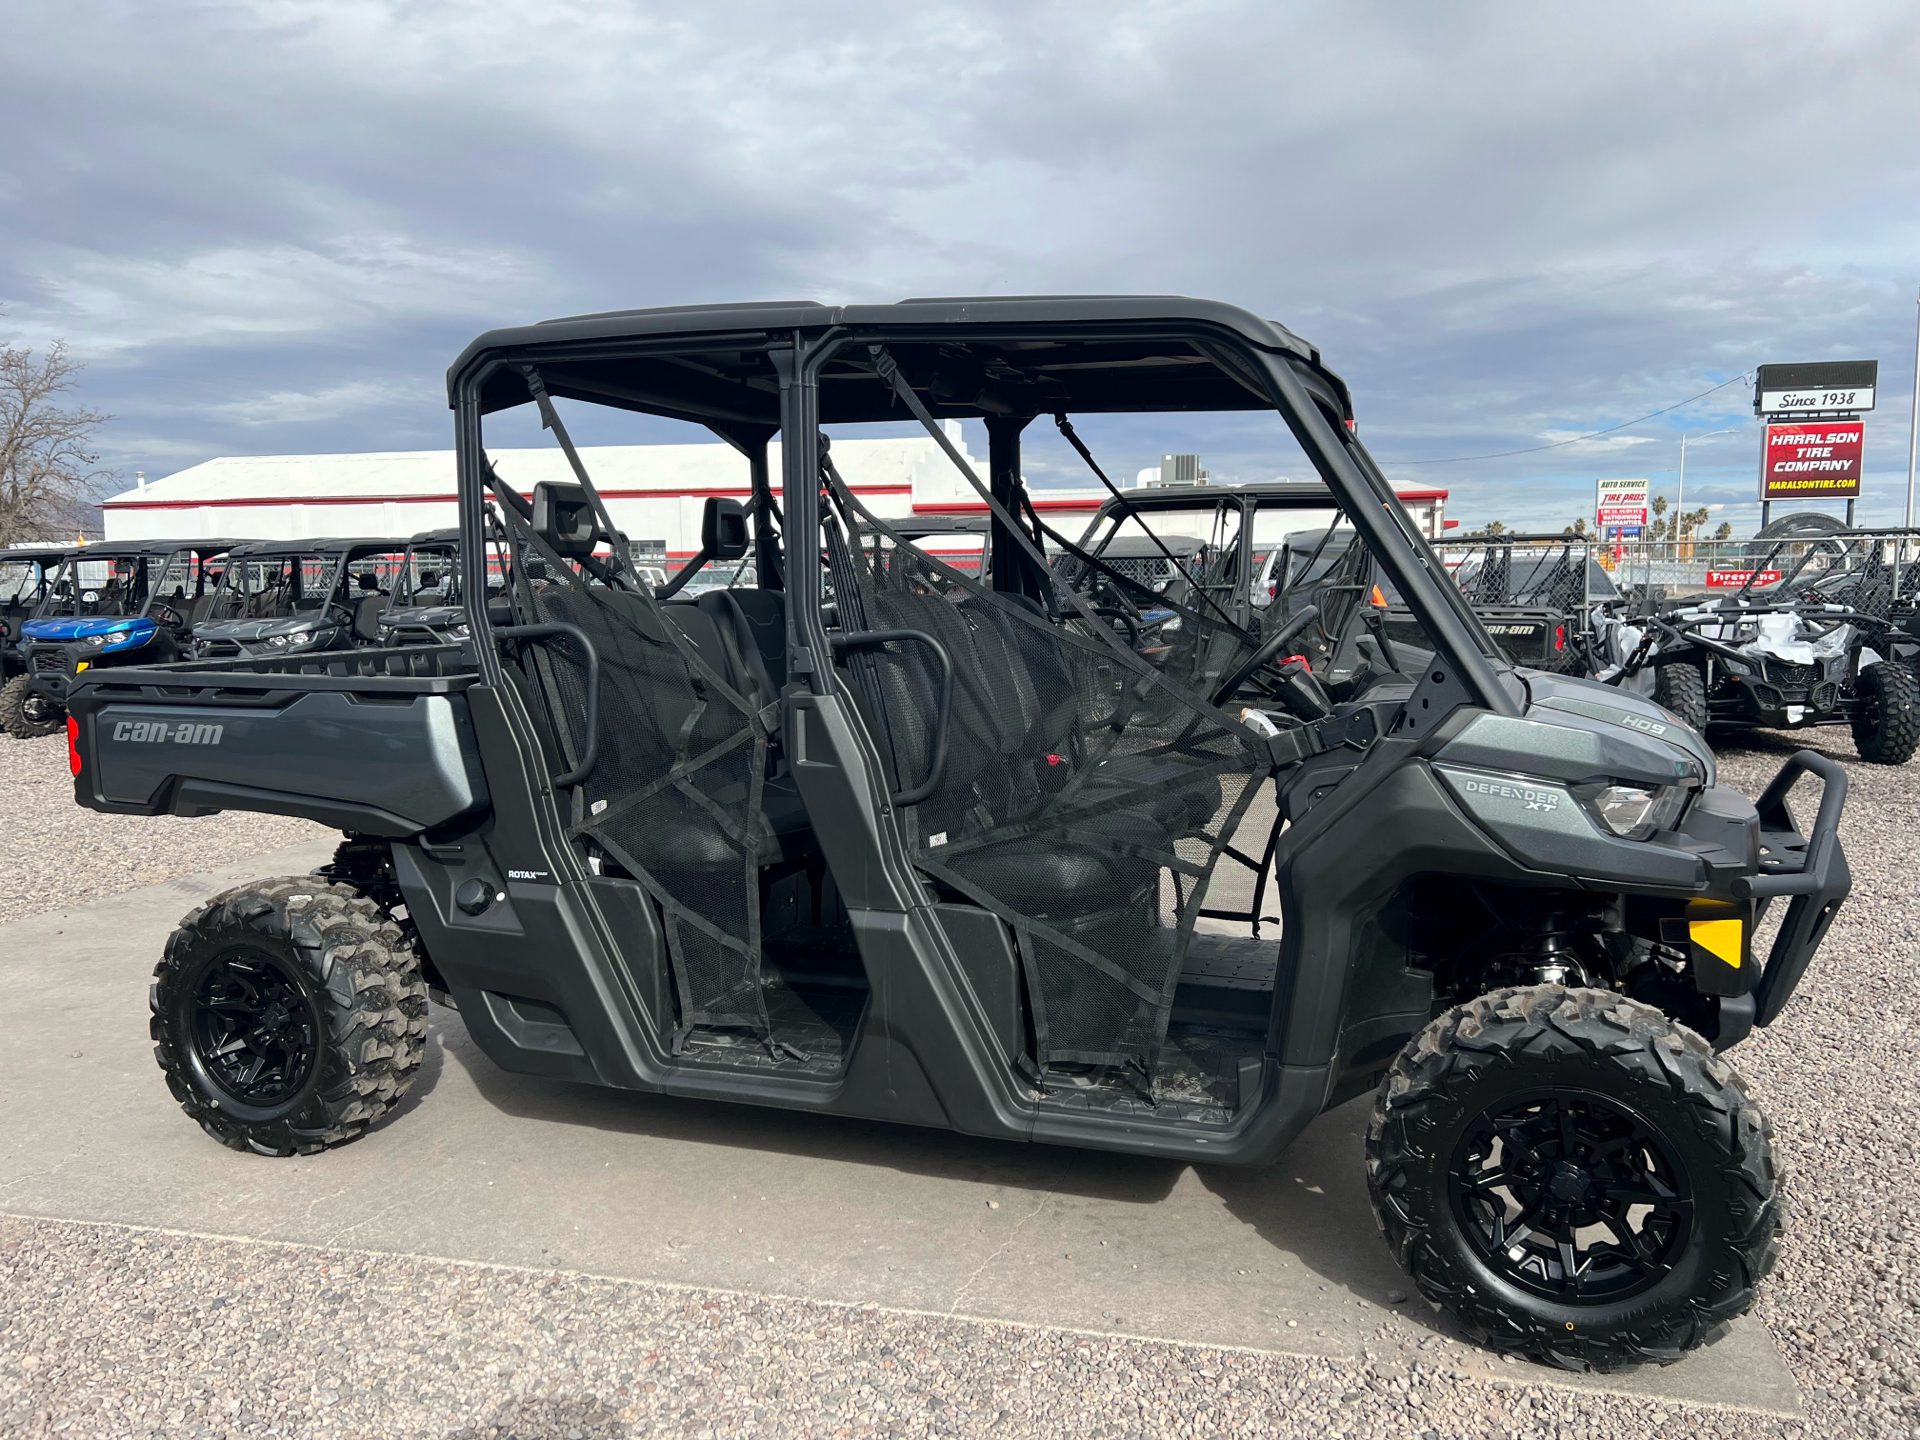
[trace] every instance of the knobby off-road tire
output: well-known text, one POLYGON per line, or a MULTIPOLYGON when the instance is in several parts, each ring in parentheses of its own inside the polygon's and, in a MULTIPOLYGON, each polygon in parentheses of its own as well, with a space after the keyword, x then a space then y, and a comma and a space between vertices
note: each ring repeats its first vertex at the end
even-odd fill
POLYGON ((1888 765, 1906 764, 1920 747, 1920 684, 1910 666, 1900 661, 1882 661, 1862 669, 1855 685, 1859 706, 1851 726, 1857 752, 1866 761, 1888 765))
POLYGON ((313 877, 288 877, 257 882, 228 891, 187 915, 170 935, 150 993, 155 1056, 176 1099, 210 1136, 233 1148, 273 1156, 308 1154, 358 1137, 405 1096, 423 1059, 427 1026, 427 989, 409 936, 378 904, 348 886, 313 877))
POLYGON ((1695 730, 1704 733, 1708 722, 1708 710, 1705 675, 1699 666, 1688 661, 1656 667, 1653 699, 1695 730))
POLYGON ((31 694, 29 675, 19 675, 0 686, 0 730, 18 739, 30 739, 54 733, 64 725, 64 711, 31 694))
POLYGON ((1753 1302, 1756 1284, 1776 1263, 1784 1201, 1768 1123, 1737 1076, 1700 1037, 1643 1004, 1600 990, 1538 986, 1498 990, 1443 1014, 1399 1054, 1377 1096, 1366 1145, 1369 1189, 1377 1220, 1398 1261, 1430 1301, 1453 1312, 1483 1344, 1565 1368, 1606 1370, 1643 1363, 1670 1363, 1722 1334, 1753 1302), (1685 1197, 1646 1207, 1639 1240, 1626 1244, 1657 1263, 1601 1262, 1612 1248, 1574 1225, 1593 1214, 1567 1202, 1626 1210, 1635 1186, 1649 1200, 1662 1188, 1685 1197), (1506 1190, 1522 1204, 1493 1230, 1470 1182, 1484 1171, 1489 1116, 1540 1116, 1502 1152, 1498 1168, 1516 1177, 1506 1190), (1572 1252, 1600 1293, 1581 1295, 1554 1278, 1555 1260, 1540 1253, 1550 1229, 1586 1242, 1591 1258, 1572 1252), (1552 1131, 1573 1119, 1615 1128, 1615 1140, 1595 1146, 1555 1142, 1552 1131), (1532 1273, 1510 1262, 1513 1250, 1527 1254, 1532 1273))

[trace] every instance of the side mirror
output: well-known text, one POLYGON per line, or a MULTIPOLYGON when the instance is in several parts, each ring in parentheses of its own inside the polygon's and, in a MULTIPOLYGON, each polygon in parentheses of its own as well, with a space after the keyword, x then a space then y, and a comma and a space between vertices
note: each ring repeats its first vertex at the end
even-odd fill
POLYGON ((703 511, 701 538, 702 548, 712 560, 738 560, 747 554, 749 543, 746 511, 740 502, 729 497, 708 496, 703 511))
POLYGON ((566 557, 591 556, 596 544, 606 538, 582 486, 577 484, 541 482, 535 486, 532 503, 531 529, 559 554, 566 557))

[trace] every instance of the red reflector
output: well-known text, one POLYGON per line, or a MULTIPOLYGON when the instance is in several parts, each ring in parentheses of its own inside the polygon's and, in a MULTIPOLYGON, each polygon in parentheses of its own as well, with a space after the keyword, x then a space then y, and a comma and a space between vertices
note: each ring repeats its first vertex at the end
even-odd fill
POLYGON ((66 731, 68 741, 70 772, 77 777, 82 771, 81 757, 77 747, 78 724, 76 718, 70 714, 66 720, 66 731))
POLYGON ((1556 650, 1564 649, 1565 641, 1564 625, 1556 625, 1554 633, 1554 641, 1556 650))
POLYGON ((1057 766, 1063 763, 1063 757, 1057 753, 1050 753, 1046 754, 1046 761, 1049 766, 1057 766))

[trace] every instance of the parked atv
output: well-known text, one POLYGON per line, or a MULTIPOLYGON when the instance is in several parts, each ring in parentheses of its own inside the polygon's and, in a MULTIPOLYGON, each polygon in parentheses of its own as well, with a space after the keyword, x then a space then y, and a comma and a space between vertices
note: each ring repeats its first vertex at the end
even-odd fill
POLYGON ((1720 595, 1705 592, 1648 606, 1620 606, 1606 619, 1599 676, 1610 684, 1639 690, 1693 727, 1761 727, 1787 730, 1842 724, 1850 726, 1860 758, 1874 763, 1905 764, 1920 746, 1920 688, 1912 665, 1901 659, 1896 586, 1877 558, 1880 546, 1856 536, 1842 534, 1811 540, 1779 539, 1768 545, 1736 592, 1720 595))
POLYGON ((403 547, 389 538, 326 538, 298 540, 245 542, 232 547, 219 586, 192 634, 191 654, 196 659, 251 658, 379 645, 383 641, 377 621, 401 566, 403 547))
POLYGON ((68 690, 74 677, 90 670, 169 662, 183 654, 193 625, 204 613, 219 579, 219 560, 231 546, 230 540, 104 542, 68 552, 34 618, 23 622, 16 650, 23 671, 0 688, 0 726, 16 738, 32 738, 58 730, 65 720, 68 690))
POLYGON ((1305 341, 1240 309, 1178 298, 1087 297, 638 310, 487 333, 450 370, 460 472, 462 594, 471 648, 417 648, 404 675, 374 666, 375 652, 86 672, 73 693, 75 797, 98 811, 144 814, 250 809, 310 817, 350 833, 325 871, 229 889, 185 917, 161 956, 150 999, 157 1060, 182 1109, 216 1140, 263 1156, 321 1152, 392 1114, 422 1063, 430 993, 509 1071, 1215 1165, 1269 1166, 1319 1113, 1372 1092, 1366 1172, 1381 1231, 1424 1293, 1493 1347, 1577 1368, 1671 1361, 1724 1333, 1773 1265, 1784 1213, 1767 1121, 1722 1053, 1782 1014, 1851 885, 1837 834, 1846 772, 1801 751, 1755 803, 1720 782, 1701 737, 1637 694, 1510 665, 1357 439, 1347 389, 1305 341), (1155 413, 1147 434, 1220 410, 1269 427, 1281 464, 1307 463, 1356 552, 1418 618, 1426 648, 1380 646, 1337 680, 1297 648, 1311 634, 1356 652, 1371 592, 1352 627, 1306 596, 1253 608, 1248 570, 1219 572, 1259 615, 1194 595, 1181 610, 1227 638, 1191 670, 1146 659, 1078 587, 1058 581, 1021 481, 1021 431, 1036 416, 1155 413), (552 397, 707 424, 744 455, 753 511, 713 496, 697 557, 660 587, 642 581, 552 397), (963 572, 866 509, 832 464, 832 432, 913 417, 993 516, 985 574, 963 572), (497 482, 485 458, 487 416, 534 408, 576 477, 521 497, 497 482), (1211 892, 1222 858, 1261 869, 1282 921, 1277 940, 1211 892), (545 578, 513 566, 495 618, 481 531, 487 503, 545 578), (752 552, 759 582, 683 597, 684 576, 752 552), (945 419, 984 421, 991 451, 985 480, 945 434, 945 419), (1787 792, 1809 770, 1825 782, 1813 824, 1796 823, 1787 792), (1787 910, 1766 954, 1754 937, 1776 901, 1787 910), (779 435, 780 505, 767 447, 779 435))

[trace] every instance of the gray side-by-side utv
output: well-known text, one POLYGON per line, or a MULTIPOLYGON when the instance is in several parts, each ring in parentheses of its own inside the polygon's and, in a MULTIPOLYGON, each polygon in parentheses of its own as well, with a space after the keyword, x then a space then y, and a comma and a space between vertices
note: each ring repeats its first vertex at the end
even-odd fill
POLYGON ((1774 1262, 1783 1207, 1768 1124, 1721 1052, 1781 1015, 1850 887, 1837 832, 1845 772, 1809 751, 1793 756, 1757 803, 1721 784, 1702 738, 1643 697, 1507 664, 1357 438, 1347 388, 1304 340, 1237 308, 1173 296, 734 305, 610 313, 484 334, 452 366, 467 645, 147 667, 81 676, 72 693, 76 798, 99 811, 140 814, 255 810, 311 817, 348 833, 322 872, 243 885, 191 912, 169 939, 151 992, 156 1053, 174 1096, 213 1138, 266 1156, 314 1152, 364 1133, 402 1097, 422 1059, 429 995, 450 1006, 503 1068, 600 1084, 1215 1164, 1267 1166, 1327 1108, 1374 1093, 1365 1163, 1380 1227, 1421 1290, 1493 1346, 1573 1367, 1671 1361, 1723 1332, 1774 1262), (1046 526, 1020 480, 1022 430, 1046 416, 1104 479, 1075 416, 1276 411, 1372 566, 1420 623, 1423 645, 1361 644, 1370 616, 1321 625, 1325 604, 1372 605, 1358 578, 1247 612, 1196 586, 1155 588, 1046 526), (562 402, 702 423, 742 453, 752 504, 714 497, 687 573, 750 555, 758 585, 685 592, 642 580, 564 424, 562 402), (866 507, 833 462, 836 428, 909 419, 945 451, 990 517, 983 564, 962 570, 866 507), (488 463, 486 417, 532 406, 575 477, 519 494, 488 463), (983 480, 945 434, 948 419, 984 421, 991 449, 983 480), (484 534, 497 522, 512 536, 503 596, 488 604, 484 534), (1181 648, 1138 643, 1138 610, 1176 613, 1181 648), (1795 823, 1787 793, 1807 770, 1825 782, 1812 826, 1795 823), (1773 905, 1779 930, 1763 955, 1755 933, 1773 905))
POLYGON ((190 647, 193 660, 263 658, 379 645, 382 638, 376 619, 387 605, 405 549, 403 542, 377 537, 330 537, 242 542, 228 552, 218 588, 192 632, 190 647))

